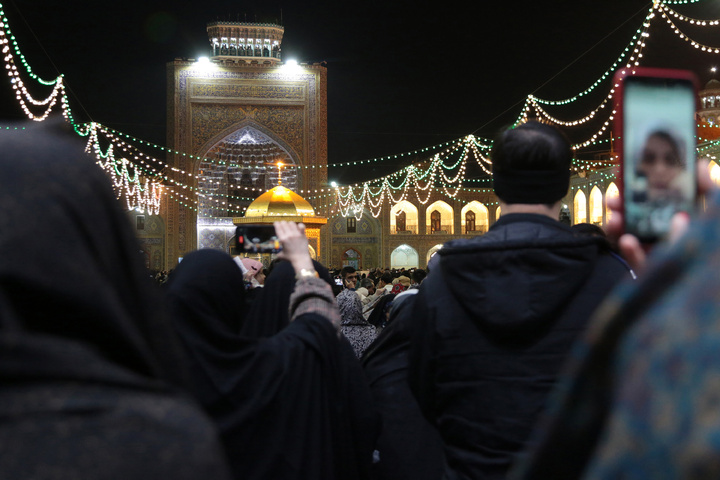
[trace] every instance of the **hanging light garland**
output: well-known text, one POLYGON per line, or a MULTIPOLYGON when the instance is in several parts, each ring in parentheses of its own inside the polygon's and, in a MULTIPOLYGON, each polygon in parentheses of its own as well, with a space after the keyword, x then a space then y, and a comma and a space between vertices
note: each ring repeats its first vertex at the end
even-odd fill
MULTIPOLYGON (((42 100, 36 100, 28 91, 21 77, 15 61, 15 59, 10 47, 11 41, 16 52, 20 52, 14 37, 8 34, 7 21, 0 3, 0 45, 4 56, 5 66, 12 87, 15 92, 17 101, 26 116, 34 121, 42 121, 46 119, 56 104, 59 98, 63 96, 65 92, 62 76, 57 77, 54 82, 47 82, 35 77, 35 79, 46 85, 54 85, 53 89, 49 96, 42 100), (27 103, 37 107, 42 106, 46 107, 44 112, 38 115, 34 114, 27 103)), ((25 63, 27 71, 29 66, 25 63)))
POLYGON ((101 149, 99 143, 95 141, 98 133, 94 130, 89 133, 89 138, 86 150, 93 152, 97 159, 96 163, 110 176, 118 199, 124 196, 129 210, 135 209, 142 212, 147 211, 151 216, 159 213, 162 191, 161 185, 146 178, 142 179, 138 173, 135 165, 126 158, 116 159, 112 144, 104 153, 101 149))
MULTIPOLYGON (((566 105, 575 101, 597 87, 602 80, 609 77, 629 49, 627 47, 610 69, 605 72, 591 87, 571 98, 558 101, 541 100, 530 94, 526 100, 521 114, 516 121, 516 125, 527 120, 532 112, 542 121, 566 127, 573 127, 582 125, 596 118, 598 112, 604 109, 612 100, 616 89, 612 86, 608 94, 599 105, 583 117, 575 120, 562 120, 548 113, 541 105, 566 105)), ((666 6, 661 1, 655 0, 641 27, 633 38, 634 48, 624 68, 639 66, 643 55, 642 51, 645 46, 645 41, 649 36, 649 30, 652 20, 656 15, 657 10, 679 36, 686 41, 690 42, 693 47, 709 53, 720 53, 720 48, 710 47, 695 41, 680 31, 670 19, 668 14, 680 20, 699 26, 715 26, 720 24, 720 20, 700 20, 684 16, 666 6)), ((572 146, 575 150, 585 148, 600 141, 602 136, 607 132, 616 112, 613 110, 597 132, 584 141, 577 143, 572 146)))
MULTIPOLYGON (((221 159, 199 157, 139 139, 96 123, 79 125, 74 121, 66 93, 62 74, 53 80, 43 80, 33 73, 11 32, 0 3, 0 42, 9 78, 19 104, 28 117, 36 121, 45 120, 60 99, 63 114, 79 135, 88 137, 88 150, 95 154, 99 166, 111 176, 119 198, 125 197, 128 207, 156 213, 163 195, 194 211, 198 211, 198 197, 222 209, 230 209, 230 200, 249 201, 256 197, 241 197, 210 191, 197 186, 199 177, 142 152, 135 144, 158 149, 169 154, 211 163, 227 164, 221 159), (45 99, 37 100, 27 90, 16 64, 16 57, 30 78, 45 86, 53 86, 53 90, 45 99), (46 107, 41 114, 33 114, 30 107, 46 107), (109 145, 104 152, 100 145, 103 141, 109 145), (183 178, 194 179, 188 183, 182 182, 183 178), (116 158, 116 152, 122 152, 120 159, 116 158)), ((387 176, 353 185, 315 189, 305 198, 327 200, 318 208, 337 209, 344 215, 362 215, 363 209, 368 208, 375 217, 379 216, 386 200, 395 203, 406 200, 413 192, 417 201, 425 206, 435 191, 454 200, 462 192, 487 192, 490 188, 472 189, 465 187, 466 183, 488 183, 490 178, 466 179, 468 163, 472 158, 485 174, 491 175, 491 163, 487 155, 493 142, 471 136, 410 152, 371 159, 322 165, 303 165, 296 168, 308 169, 353 166, 423 156, 435 152, 429 159, 407 167, 387 176)), ((701 44, 684 34, 672 20, 702 27, 720 25, 720 20, 699 20, 682 15, 667 5, 695 3, 701 0, 654 0, 650 11, 628 45, 609 69, 587 88, 573 96, 562 100, 549 100, 529 95, 516 123, 526 121, 531 113, 543 121, 567 127, 582 125, 596 119, 601 111, 608 111, 608 117, 597 132, 584 141, 573 145, 574 150, 611 141, 601 138, 607 131, 615 113, 606 107, 612 100, 615 88, 589 113, 575 120, 563 120, 547 111, 545 106, 563 106, 577 101, 591 93, 610 77, 622 63, 628 68, 639 65, 651 23, 657 10, 677 35, 695 48, 712 53, 720 53, 720 49, 701 44)), ((606 167, 609 162, 574 159, 573 167, 577 172, 606 167)), ((253 187, 243 187, 249 192, 263 191, 253 187)), ((234 213, 243 213, 245 208, 238 208, 234 213)))
POLYGON ((695 41, 680 30, 671 19, 667 12, 673 12, 670 14, 676 14, 681 17, 680 20, 687 21, 697 26, 716 26, 720 20, 707 21, 707 23, 693 19, 689 19, 676 13, 668 9, 661 4, 657 4, 657 8, 663 17, 670 26, 674 33, 684 40, 690 43, 694 48, 699 49, 705 52, 718 54, 720 52, 720 48, 708 46, 695 41))

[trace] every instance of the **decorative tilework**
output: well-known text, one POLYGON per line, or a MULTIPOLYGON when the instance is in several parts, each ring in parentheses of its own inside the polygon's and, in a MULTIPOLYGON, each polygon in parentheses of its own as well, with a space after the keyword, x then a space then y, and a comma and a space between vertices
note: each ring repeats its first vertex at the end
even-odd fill
POLYGON ((261 85, 206 83, 191 83, 191 97, 227 98, 239 99, 240 98, 252 98, 294 100, 302 101, 306 99, 306 90, 303 85, 261 85))
POLYGON ((204 227, 198 226, 198 248, 211 248, 225 252, 229 252, 228 246, 235 233, 235 227, 204 227))
MULTIPOLYGON (((326 69, 320 65, 304 66, 300 73, 289 75, 277 67, 261 65, 227 66, 218 65, 216 71, 195 71, 193 62, 175 61, 168 66, 168 145, 174 149, 201 157, 224 138, 243 127, 253 128, 267 136, 289 154, 295 164, 300 166, 317 165, 322 168, 298 169, 296 177, 302 191, 314 189, 327 182, 327 142, 326 69)), ((173 200, 168 213, 168 232, 170 267, 174 266, 174 259, 195 248, 198 242, 208 241, 215 246, 217 238, 201 238, 197 231, 194 193, 190 189, 179 191, 183 204, 173 200)), ((178 155, 169 155, 167 163, 192 174, 197 172, 197 160, 178 155)), ((195 187, 195 177, 176 174, 181 183, 195 187)))
POLYGON ((193 136, 194 153, 199 156, 205 156, 210 147, 209 143, 217 143, 217 137, 223 137, 237 130, 248 124, 253 126, 276 142, 287 146, 297 157, 296 161, 302 165, 305 161, 302 154, 303 150, 303 128, 305 121, 303 108, 295 106, 288 107, 262 106, 250 108, 238 105, 214 104, 192 104, 190 113, 193 136))

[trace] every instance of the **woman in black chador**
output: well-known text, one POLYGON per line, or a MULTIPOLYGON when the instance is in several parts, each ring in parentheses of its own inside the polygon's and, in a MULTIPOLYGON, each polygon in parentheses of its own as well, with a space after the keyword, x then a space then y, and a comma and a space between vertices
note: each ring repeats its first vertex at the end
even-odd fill
POLYGON ((60 123, 46 122, 0 133, 0 479, 165 479, 230 478, 213 424, 189 398, 181 395, 180 346, 174 340, 172 327, 157 314, 154 287, 140 259, 139 248, 105 173, 83 152, 83 146, 72 131, 60 123))
POLYGON ((177 329, 189 355, 191 375, 197 397, 218 426, 235 477, 239 479, 368 479, 376 428, 376 417, 371 408, 371 397, 356 360, 347 354, 347 346, 338 334, 339 316, 330 285, 316 276, 303 230, 291 222, 276 222, 276 231, 283 245, 283 255, 295 270, 294 290, 289 302, 290 324, 272 336, 257 331, 253 334, 243 333, 243 274, 229 255, 217 251, 201 250, 187 255, 168 281, 168 301, 177 329))

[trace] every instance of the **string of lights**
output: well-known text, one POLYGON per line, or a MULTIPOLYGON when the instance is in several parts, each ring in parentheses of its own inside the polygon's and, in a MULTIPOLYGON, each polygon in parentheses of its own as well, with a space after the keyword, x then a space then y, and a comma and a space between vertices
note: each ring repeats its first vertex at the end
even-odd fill
MULTIPOLYGON (((605 108, 611 101, 616 90, 611 87, 609 93, 600 104, 583 117, 573 120, 562 120, 546 111, 541 105, 566 105, 575 101, 596 87, 611 74, 624 56, 629 50, 629 46, 605 73, 588 89, 568 99, 557 101, 542 100, 530 94, 527 98, 520 116, 519 116, 515 124, 525 122, 533 111, 536 117, 545 122, 567 127, 573 127, 582 125, 594 119, 599 111, 605 108)), ((652 19, 656 16, 655 11, 659 12, 679 37, 689 42, 693 47, 709 53, 720 53, 720 49, 704 45, 692 39, 680 31, 670 19, 669 15, 697 26, 714 26, 720 24, 720 20, 703 20, 687 17, 666 6, 660 1, 655 1, 644 21, 642 27, 638 30, 633 38, 635 42, 633 51, 624 68, 639 66, 643 55, 642 51, 645 46, 645 40, 650 36, 649 31, 652 19)), ((609 125, 616 111, 613 111, 597 132, 588 139, 573 145, 574 150, 587 147, 599 141, 608 129, 609 125)))
MULTIPOLYGON (((666 12, 666 8, 659 4, 657 8, 661 13, 663 17, 670 26, 674 33, 679 36, 679 38, 685 41, 690 43, 694 48, 699 49, 705 52, 718 54, 720 52, 720 48, 716 47, 708 46, 700 43, 694 40, 680 30, 672 20, 666 12)), ((718 20, 712 21, 714 22, 718 20)))
MULTIPOLYGON (((177 168, 161 159, 144 153, 143 149, 156 149, 166 156, 181 156, 200 162, 246 168, 264 168, 256 165, 237 165, 219 158, 197 156, 152 143, 96 123, 78 124, 74 121, 62 75, 52 80, 41 79, 34 73, 22 54, 0 3, 0 42, 9 79, 18 101, 25 114, 34 121, 43 121, 59 103, 65 117, 79 135, 88 137, 87 149, 96 156, 98 164, 111 176, 118 198, 124 197, 129 209, 158 213, 163 195, 196 212, 200 211, 199 200, 230 213, 243 214, 244 208, 232 207, 232 202, 250 202, 264 189, 253 187, 243 187, 251 196, 244 197, 197 186, 203 177, 177 168), (41 85, 54 87, 45 99, 34 99, 21 78, 21 72, 41 85), (33 107, 45 107, 41 113, 32 113, 33 107)), ((322 165, 294 165, 299 169, 353 166, 406 159, 415 162, 389 175, 368 181, 341 187, 322 187, 309 192, 307 198, 326 202, 320 208, 340 211, 344 215, 361 215, 366 208, 377 218, 386 204, 407 201, 413 192, 419 204, 426 205, 435 193, 454 200, 462 192, 489 193, 491 188, 467 188, 470 183, 489 183, 492 178, 466 179, 468 164, 472 158, 485 174, 491 175, 491 162, 488 156, 492 141, 471 136, 408 152, 371 159, 322 165), (428 158, 417 163, 417 157, 428 158)), ((575 150, 612 141, 602 137, 607 131, 615 113, 606 106, 613 99, 614 89, 589 113, 576 120, 565 120, 547 111, 546 106, 564 106, 575 102, 587 96, 605 82, 621 64, 630 67, 640 64, 651 23, 658 11, 678 36, 695 48, 712 53, 720 53, 720 48, 704 45, 687 36, 672 20, 694 26, 709 27, 720 25, 720 20, 702 20, 684 16, 668 6, 700 2, 700 0, 655 0, 638 30, 613 64, 585 90, 563 100, 547 100, 529 94, 517 121, 526 121, 532 112, 543 121, 567 127, 582 125, 596 119, 601 111, 608 111, 608 117, 596 132, 585 141, 572 145, 575 150)), ((572 168, 578 172, 606 167, 609 162, 574 159, 572 168)), ((698 150, 706 150, 719 144, 717 140, 698 150)), ((601 176, 601 181, 612 181, 614 176, 601 176)))
POLYGON ((565 105, 573 103, 590 94, 597 88, 607 79, 611 78, 615 72, 623 63, 624 58, 631 52, 633 53, 629 60, 623 64, 627 67, 631 65, 637 60, 633 57, 641 52, 645 46, 643 32, 649 28, 651 20, 653 16, 653 9, 651 8, 644 20, 641 28, 636 31, 631 40, 618 57, 608 69, 588 87, 584 90, 572 96, 565 99, 557 100, 542 99, 532 95, 529 95, 526 102, 532 99, 532 102, 547 105, 565 105))
MULTIPOLYGON (((9 46, 10 41, 6 32, 6 22, 4 17, 4 13, 0 9, 0 42, 8 75, 17 100, 21 108, 27 117, 35 121, 42 121, 46 119, 56 104, 59 97, 63 95, 65 91, 61 75, 54 81, 54 86, 49 96, 42 100, 35 100, 27 89, 21 77, 13 55, 9 46), (34 114, 28 104, 29 103, 35 106, 46 106, 45 111, 38 115, 34 114)), ((16 50, 18 49, 17 44, 14 37, 10 37, 16 50)), ((42 82, 46 85, 49 83, 42 82)))

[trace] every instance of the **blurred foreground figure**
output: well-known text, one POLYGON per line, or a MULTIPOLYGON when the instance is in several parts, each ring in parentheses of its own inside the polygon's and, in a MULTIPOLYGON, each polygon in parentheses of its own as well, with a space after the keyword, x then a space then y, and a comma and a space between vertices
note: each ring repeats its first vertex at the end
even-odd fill
POLYGON ((165 478, 170 479, 229 478, 214 428, 197 406, 177 392, 173 385, 180 385, 179 356, 171 327, 157 313, 152 283, 142 264, 137 243, 104 173, 86 154, 74 133, 58 122, 27 125, 25 130, 3 130, 0 134, 0 418, 0 479, 118 479, 165 478))
POLYGON ((627 267, 606 252, 606 239, 576 235, 557 219, 569 185, 572 152, 566 138, 554 127, 536 122, 528 122, 500 134, 491 153, 494 189, 500 200, 502 215, 484 236, 447 242, 430 265, 430 273, 411 302, 412 338, 409 353, 409 383, 426 418, 438 429, 445 445, 447 479, 504 479, 517 453, 525 448, 532 430, 575 340, 585 329, 592 311, 619 280, 630 277, 627 267))

